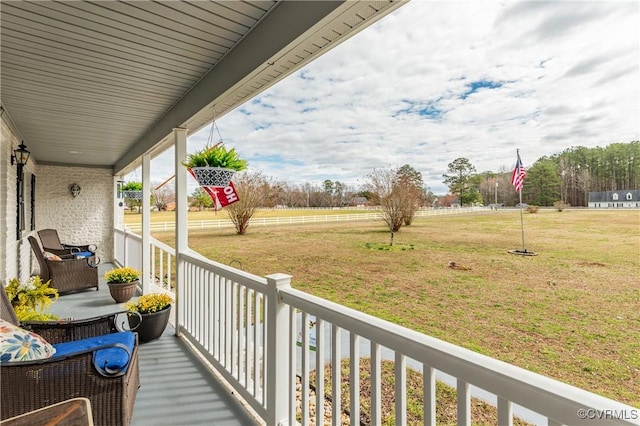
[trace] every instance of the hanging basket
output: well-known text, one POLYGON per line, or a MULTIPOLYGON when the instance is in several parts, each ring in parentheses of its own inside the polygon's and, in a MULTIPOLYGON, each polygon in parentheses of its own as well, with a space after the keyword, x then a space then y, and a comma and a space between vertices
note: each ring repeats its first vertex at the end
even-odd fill
POLYGON ((236 171, 232 169, 213 167, 193 167, 191 169, 195 178, 198 182, 200 186, 227 187, 236 171))
POLYGON ((132 199, 141 200, 142 198, 143 193, 142 191, 134 190, 126 190, 122 191, 122 193, 125 198, 132 199))

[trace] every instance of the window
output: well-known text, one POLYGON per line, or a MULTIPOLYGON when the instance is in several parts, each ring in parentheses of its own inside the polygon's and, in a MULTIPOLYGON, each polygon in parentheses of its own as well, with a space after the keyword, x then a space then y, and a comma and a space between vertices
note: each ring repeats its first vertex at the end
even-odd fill
POLYGON ((30 199, 31 213, 30 221, 31 226, 30 228, 32 231, 36 229, 35 220, 35 189, 36 177, 33 173, 31 176, 31 201, 30 199))

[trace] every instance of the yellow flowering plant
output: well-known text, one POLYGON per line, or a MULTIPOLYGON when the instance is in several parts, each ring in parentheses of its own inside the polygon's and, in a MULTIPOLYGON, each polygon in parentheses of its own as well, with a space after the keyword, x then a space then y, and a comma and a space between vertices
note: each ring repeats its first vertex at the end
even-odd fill
POLYGON ((173 303, 173 298, 169 295, 165 293, 150 293, 139 297, 137 300, 128 302, 124 307, 129 311, 136 312, 143 314, 158 312, 167 308, 173 303))
POLYGON ((58 289, 48 287, 51 281, 43 282, 39 276, 34 276, 29 278, 26 282, 22 282, 16 278, 11 279, 5 289, 8 299, 13 307, 17 317, 21 321, 42 321, 59 319, 56 315, 44 311, 58 298, 58 289))
POLYGON ((139 280, 140 275, 139 271, 133 268, 127 267, 121 267, 110 270, 105 273, 104 277, 108 283, 128 283, 133 282, 139 280))

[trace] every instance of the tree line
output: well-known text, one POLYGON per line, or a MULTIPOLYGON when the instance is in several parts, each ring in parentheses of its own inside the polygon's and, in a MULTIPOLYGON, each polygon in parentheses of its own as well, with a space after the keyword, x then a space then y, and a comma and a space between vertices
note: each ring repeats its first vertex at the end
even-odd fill
MULTIPOLYGON (((520 200, 511 183, 512 169, 497 172, 489 171, 478 173, 469 159, 461 157, 448 164, 447 172, 443 174, 443 182, 449 189, 449 194, 437 197, 427 187, 420 172, 408 164, 396 168, 376 169, 365 177, 363 185, 357 188, 338 181, 326 180, 320 185, 282 182, 265 176, 259 171, 239 173, 233 181, 241 201, 224 208, 236 225, 238 233, 245 233, 251 217, 257 208, 290 207, 310 208, 315 207, 326 208, 365 205, 379 207, 383 212, 383 219, 391 232, 391 244, 395 233, 404 225, 410 225, 416 210, 422 207, 461 205, 487 205, 496 203, 500 205, 515 206, 520 200)), ((602 148, 571 147, 558 154, 537 159, 528 169, 522 192, 522 201, 528 204, 543 206, 551 206, 558 202, 574 206, 587 206, 589 192, 616 190, 640 190, 640 141, 633 141, 629 143, 614 143, 602 148)), ((175 198, 172 186, 160 186, 153 191, 152 201, 160 211, 175 198)), ((200 209, 212 207, 212 199, 202 188, 197 188, 190 198, 191 206, 200 209)), ((139 200, 126 200, 131 207, 139 200)))
MULTIPOLYGON (((523 202, 534 205, 551 206, 558 201, 573 206, 588 206, 588 192, 623 190, 640 190, 640 141, 633 141, 629 143, 614 143, 604 147, 587 148, 580 146, 565 149, 562 153, 540 158, 527 168, 527 174, 522 191, 523 202)), ((477 175, 470 174, 471 179, 475 178, 481 198, 485 204, 496 203, 507 205, 515 205, 518 201, 518 195, 511 185, 511 175, 513 170, 504 170, 498 173, 484 172, 477 175)))

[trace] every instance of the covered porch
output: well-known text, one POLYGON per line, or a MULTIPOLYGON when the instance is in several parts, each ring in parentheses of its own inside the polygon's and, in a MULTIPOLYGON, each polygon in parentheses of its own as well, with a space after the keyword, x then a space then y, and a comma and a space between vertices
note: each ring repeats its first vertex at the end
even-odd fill
MULTIPOLYGON (((132 421, 132 425, 228 425, 244 426, 258 423, 232 394, 211 372, 183 339, 176 337, 174 325, 170 324, 160 339, 141 344, 139 350, 140 378, 141 385, 138 391, 132 421)), ((61 296, 52 306, 50 310, 61 318, 86 318, 121 310, 122 306, 115 303, 110 294, 106 282, 102 277, 105 271, 116 266, 112 264, 103 264, 99 266, 100 274, 100 282, 99 291, 82 291, 61 296)))
MULTIPOLYGON (((480 388, 497 405, 499 425, 512 425, 514 416, 530 413, 535 424, 639 424, 639 410, 293 289, 290 276, 277 273, 262 278, 210 260, 190 250, 187 223, 187 172, 180 162, 185 158, 187 137, 216 117, 223 115, 406 3, 390 1, 134 2, 2 2, 2 85, 0 165, 0 279, 27 279, 35 270, 27 238, 46 228, 57 229, 66 242, 95 242, 104 268, 111 264, 130 266, 143 271, 141 292, 170 291, 176 299, 172 326, 160 340, 140 346, 141 384, 133 417, 133 424, 247 424, 254 421, 246 414, 245 405, 254 412, 259 423, 274 425, 325 423, 324 398, 330 396, 335 407, 344 399, 339 368, 324 379, 323 365, 349 360, 349 406, 351 425, 360 418, 360 359, 365 356, 371 358, 371 424, 382 424, 381 362, 394 361, 394 424, 407 424, 407 369, 417 370, 423 377, 421 409, 425 424, 436 424, 436 381, 447 375, 457 390, 457 423, 471 424, 471 398, 480 388), (149 205, 151 159, 170 148, 174 150, 176 209, 175 245, 170 248, 151 237, 149 209, 143 209, 141 233, 125 230, 118 186, 124 175, 142 166, 143 205, 149 205), (203 358, 230 387, 232 394, 199 362, 203 358), (314 397, 308 389, 314 369, 319 373, 314 397), (15 151, 22 143, 30 153, 21 163, 15 151), (302 382, 299 405, 296 393, 297 376, 302 382), (74 194, 68 189, 75 183, 82 188, 74 194)), ((64 317, 80 317, 117 306, 100 290, 62 296, 54 308, 64 317)), ((328 421, 335 425, 342 423, 340 413, 335 409, 328 421)))

